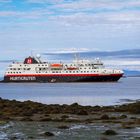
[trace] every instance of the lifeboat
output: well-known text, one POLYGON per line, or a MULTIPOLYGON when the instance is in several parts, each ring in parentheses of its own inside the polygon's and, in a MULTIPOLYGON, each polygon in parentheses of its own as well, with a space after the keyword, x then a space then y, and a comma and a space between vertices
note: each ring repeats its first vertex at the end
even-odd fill
POLYGON ((75 67, 69 67, 66 69, 71 70, 77 70, 79 68, 75 67))
POLYGON ((63 65, 59 63, 55 63, 50 65, 52 71, 53 70, 62 70, 63 66, 63 65))
POLYGON ((64 65, 57 63, 53 64, 51 64, 51 67, 56 68, 64 67, 62 66, 64 65))

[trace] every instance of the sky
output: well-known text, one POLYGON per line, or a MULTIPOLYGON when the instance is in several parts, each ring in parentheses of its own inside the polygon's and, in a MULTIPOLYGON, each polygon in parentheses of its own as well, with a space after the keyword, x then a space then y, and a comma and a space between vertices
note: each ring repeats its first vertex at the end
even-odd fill
MULTIPOLYGON (((140 49, 140 0, 0 0, 0 61, 22 59, 31 54, 31 52, 38 53, 46 53, 51 51, 53 52, 57 51, 57 52, 77 50, 80 51, 106 51, 129 50, 140 49)), ((140 61, 135 59, 134 61, 140 61)), ((129 60, 126 61, 129 63, 129 60)), ((121 60, 118 62, 122 62, 121 60)))
POLYGON ((140 0, 0 0, 0 49, 2 54, 1 58, 11 55, 23 55, 28 54, 32 51, 39 52, 50 50, 70 50, 74 49, 83 50, 95 50, 102 51, 111 50, 136 49, 140 49, 140 0))

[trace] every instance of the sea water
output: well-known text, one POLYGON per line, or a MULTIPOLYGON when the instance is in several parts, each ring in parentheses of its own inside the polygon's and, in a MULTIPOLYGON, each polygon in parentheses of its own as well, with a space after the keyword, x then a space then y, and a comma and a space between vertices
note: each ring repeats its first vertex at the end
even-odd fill
MULTIPOLYGON (((84 105, 111 105, 120 104, 132 101, 139 100, 140 98, 140 77, 131 77, 127 78, 122 78, 118 82, 98 83, 0 83, 0 96, 1 98, 13 100, 14 99, 22 101, 29 100, 40 102, 47 104, 71 104, 75 102, 84 105)), ((101 140, 105 139, 122 140, 140 140, 140 127, 135 127, 131 129, 123 129, 120 124, 100 123, 83 124, 77 123, 68 123, 64 124, 59 122, 25 122, 11 121, 4 125, 0 125, 0 140, 8 140, 16 137, 20 139, 30 139, 32 136, 32 139, 40 139, 44 140, 47 139, 40 134, 45 133, 43 132, 49 131, 55 134, 55 136, 49 139, 56 140, 101 140), (114 129, 118 134, 114 136, 105 136, 101 133, 108 129, 114 129), (60 125, 67 125, 71 128, 65 130, 56 128, 60 125)))
POLYGON ((23 101, 30 100, 39 102, 47 104, 71 104, 77 102, 78 104, 85 105, 111 105, 120 104, 133 101, 138 100, 140 99, 140 77, 128 77, 126 78, 122 78, 117 82, 90 83, 0 83, 0 97, 6 99, 23 101))

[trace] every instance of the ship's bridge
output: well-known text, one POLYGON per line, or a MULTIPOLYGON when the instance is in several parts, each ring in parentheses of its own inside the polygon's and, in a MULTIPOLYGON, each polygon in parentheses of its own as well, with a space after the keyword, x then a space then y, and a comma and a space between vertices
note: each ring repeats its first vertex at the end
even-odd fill
POLYGON ((87 59, 78 60, 74 60, 73 63, 75 63, 81 66, 91 66, 97 68, 104 68, 104 65, 102 61, 98 58, 97 58, 93 60, 92 61, 87 59))

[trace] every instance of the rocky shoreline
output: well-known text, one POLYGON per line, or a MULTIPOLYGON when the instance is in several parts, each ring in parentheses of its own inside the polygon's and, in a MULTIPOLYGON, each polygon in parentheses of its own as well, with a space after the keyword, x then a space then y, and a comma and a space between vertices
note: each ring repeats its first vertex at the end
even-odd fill
MULTIPOLYGON (((89 124, 102 124, 100 125, 108 124, 111 126, 112 124, 116 125, 116 124, 120 126, 122 130, 123 129, 132 129, 138 127, 140 127, 140 101, 133 103, 111 106, 82 106, 76 103, 69 105, 63 104, 65 105, 60 105, 56 104, 52 105, 48 105, 40 103, 30 101, 26 101, 22 102, 14 100, 9 100, 0 98, 0 125, 2 125, 12 121, 13 122, 45 122, 43 123, 50 122, 57 123, 59 124, 57 128, 60 129, 69 129, 69 123, 80 124, 88 125, 89 124)), ((105 135, 117 135, 118 133, 113 130, 107 130, 101 134, 105 135)), ((43 136, 54 136, 54 134, 50 132, 44 132, 43 136)))
POLYGON ((9 100, 0 98, 0 120, 9 120, 28 121, 53 121, 76 122, 90 122, 102 120, 111 121, 109 120, 114 121, 129 118, 126 116, 131 116, 131 120, 135 121, 140 123, 140 119, 136 117, 138 116, 139 118, 140 112, 140 101, 133 103, 126 104, 113 106, 82 106, 77 103, 74 103, 70 105, 65 105, 67 104, 61 105, 58 104, 48 105, 36 102, 28 101, 21 102, 19 101, 13 100, 9 100), (85 120, 81 119, 84 118, 85 120), (115 114, 114 116, 112 115, 115 114))

